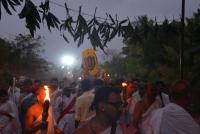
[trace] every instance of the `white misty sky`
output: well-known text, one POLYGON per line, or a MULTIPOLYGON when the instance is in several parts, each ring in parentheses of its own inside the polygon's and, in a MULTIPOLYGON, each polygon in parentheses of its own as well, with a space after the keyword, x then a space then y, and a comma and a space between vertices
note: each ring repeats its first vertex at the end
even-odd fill
MULTIPOLYGON (((78 10, 79 6, 82 5, 82 12, 93 15, 96 6, 97 8, 97 12, 96 16, 105 18, 107 12, 114 16, 116 13, 119 19, 124 19, 128 16, 133 22, 137 16, 146 15, 150 18, 154 19, 156 17, 160 22, 166 17, 170 19, 179 19, 181 12, 181 0, 51 0, 57 3, 64 5, 64 2, 67 2, 69 8, 78 10)), ((57 64, 60 64, 60 59, 62 55, 67 54, 71 54, 75 56, 78 61, 77 63, 80 63, 81 57, 81 52, 85 49, 91 47, 90 42, 86 40, 83 45, 78 49, 72 40, 68 45, 60 35, 60 33, 56 30, 52 30, 52 32, 48 31, 47 27, 43 27, 37 31, 36 35, 40 35, 45 37, 45 48, 46 52, 43 55, 45 58, 57 64)), ((2 14, 2 18, 0 22, 0 37, 11 39, 16 35, 20 33, 29 33, 29 31, 25 28, 25 24, 24 20, 20 20, 15 12, 12 17, 6 14, 3 8, 2 14)), ((200 0, 186 0, 186 10, 185 8, 186 17, 190 17, 200 6, 200 0)), ((52 12, 61 19, 65 19, 65 9, 56 5, 50 4, 52 12)), ((108 48, 112 49, 116 49, 120 50, 123 45, 121 38, 117 37, 108 44, 108 48)), ((98 50, 97 54, 100 60, 101 60, 102 51, 98 50)), ((70 12, 72 14, 76 17, 78 13, 70 12)), ((40 0, 33 0, 35 3, 40 2, 40 0)))

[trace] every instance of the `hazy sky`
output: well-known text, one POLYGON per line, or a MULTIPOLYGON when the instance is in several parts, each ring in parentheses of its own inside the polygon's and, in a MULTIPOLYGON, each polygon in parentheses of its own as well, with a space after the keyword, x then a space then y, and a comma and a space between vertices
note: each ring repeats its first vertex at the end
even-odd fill
MULTIPOLYGON (((118 14, 119 19, 123 19, 128 16, 133 22, 137 16, 146 15, 150 18, 157 18, 157 20, 162 21, 166 17, 170 19, 179 19, 181 12, 181 0, 51 0, 57 3, 64 5, 64 2, 67 2, 69 8, 78 10, 79 6, 82 5, 82 12, 93 15, 96 6, 97 8, 97 12, 96 16, 106 18, 105 13, 109 13, 112 15, 118 14)), ((60 64, 60 57, 65 54, 70 54, 74 55, 77 59, 81 60, 81 51, 87 48, 91 47, 90 42, 86 40, 83 45, 78 49, 72 40, 69 45, 66 43, 57 30, 54 30, 50 33, 46 27, 42 27, 41 29, 37 31, 36 35, 40 35, 45 37, 45 48, 46 52, 43 56, 47 59, 57 64, 60 64)), ((29 33, 25 26, 24 20, 20 20, 15 12, 13 16, 7 15, 4 10, 2 13, 2 18, 0 22, 0 37, 10 38, 12 39, 16 34, 23 33, 29 33)), ((186 17, 190 17, 195 10, 200 7, 200 0, 186 0, 186 10, 185 8, 186 17)), ((50 4, 52 10, 59 19, 65 19, 65 9, 54 4, 50 4)), ((116 38, 108 44, 108 48, 113 48, 120 49, 123 45, 121 38, 116 38)), ((101 57, 102 53, 99 49, 98 52, 98 56, 101 57)), ((39 2, 41 0, 31 0, 35 2, 39 2)), ((75 16, 77 16, 77 13, 71 12, 75 16)))

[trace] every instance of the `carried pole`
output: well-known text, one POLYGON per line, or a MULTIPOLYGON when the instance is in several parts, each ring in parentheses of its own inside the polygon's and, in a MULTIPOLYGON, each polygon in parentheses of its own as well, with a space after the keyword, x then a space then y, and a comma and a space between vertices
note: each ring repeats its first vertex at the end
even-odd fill
POLYGON ((183 66, 184 60, 184 41, 185 27, 185 22, 184 24, 185 16, 185 0, 182 0, 182 6, 181 21, 181 30, 182 28, 181 32, 181 36, 180 51, 180 56, 179 61, 180 65, 179 63, 180 67, 180 78, 183 79, 184 70, 183 66))

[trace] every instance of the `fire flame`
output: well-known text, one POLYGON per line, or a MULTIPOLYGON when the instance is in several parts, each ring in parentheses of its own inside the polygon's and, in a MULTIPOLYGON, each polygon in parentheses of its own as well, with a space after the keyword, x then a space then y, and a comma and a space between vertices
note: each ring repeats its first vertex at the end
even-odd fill
POLYGON ((46 100, 50 101, 49 88, 46 84, 44 87, 45 91, 45 95, 46 93, 44 100, 46 100))
POLYGON ((122 84, 123 87, 126 87, 127 85, 126 81, 125 83, 124 81, 122 84))

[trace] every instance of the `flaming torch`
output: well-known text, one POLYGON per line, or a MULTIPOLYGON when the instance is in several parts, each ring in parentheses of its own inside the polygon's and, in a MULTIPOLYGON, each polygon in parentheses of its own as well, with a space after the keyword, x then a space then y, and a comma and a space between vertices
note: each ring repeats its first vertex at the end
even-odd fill
POLYGON ((42 132, 47 133, 48 124, 47 121, 48 115, 48 111, 50 102, 49 89, 49 88, 46 84, 44 87, 45 91, 45 95, 43 108, 42 119, 42 129, 41 127, 42 131, 42 132))
POLYGON ((122 84, 123 94, 123 99, 126 104, 127 100, 127 85, 129 85, 125 82, 122 82, 121 86, 122 84))

